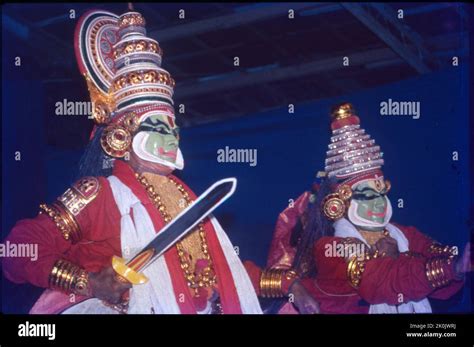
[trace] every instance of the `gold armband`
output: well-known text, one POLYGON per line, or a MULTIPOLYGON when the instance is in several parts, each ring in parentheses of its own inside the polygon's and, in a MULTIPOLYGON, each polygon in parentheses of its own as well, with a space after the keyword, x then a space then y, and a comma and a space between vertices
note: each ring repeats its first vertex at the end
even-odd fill
POLYGON ((66 293, 74 293, 79 295, 90 296, 90 290, 88 274, 84 269, 69 262, 64 260, 58 260, 54 265, 49 277, 49 284, 51 288, 62 291, 66 293))
POLYGON ((298 277, 295 271, 291 270, 277 269, 269 269, 262 272, 260 279, 260 293, 261 297, 266 298, 280 298, 286 296, 283 290, 283 281, 286 280, 290 281, 298 277))
POLYGON ((367 252, 363 255, 355 255, 351 257, 348 261, 347 270, 347 276, 352 287, 357 289, 360 285, 363 273, 365 270, 366 262, 372 259, 375 259, 381 256, 384 256, 384 254, 380 255, 378 251, 371 253, 367 252))
POLYGON ((80 240, 81 234, 79 226, 75 218, 66 210, 64 208, 60 203, 57 202, 50 205, 44 204, 40 204, 40 214, 44 213, 50 217, 53 221, 63 236, 65 240, 71 241, 75 243, 80 240))
POLYGON ((50 217, 58 228, 65 239, 74 243, 78 242, 82 238, 80 227, 76 219, 76 217, 98 194, 100 187, 99 181, 94 177, 86 177, 76 182, 70 189, 69 189, 57 199, 57 201, 49 205, 45 204, 40 204, 40 214, 44 213, 50 217))

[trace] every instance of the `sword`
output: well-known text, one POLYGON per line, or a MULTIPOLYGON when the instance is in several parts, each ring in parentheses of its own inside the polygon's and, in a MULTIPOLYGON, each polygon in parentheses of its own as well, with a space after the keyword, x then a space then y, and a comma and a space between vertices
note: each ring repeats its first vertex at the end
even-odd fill
POLYGON ((226 200, 235 192, 237 182, 236 178, 227 178, 216 182, 205 191, 201 196, 175 217, 172 221, 162 228, 152 240, 140 251, 132 258, 128 261, 117 256, 112 257, 112 266, 116 273, 119 280, 126 281, 134 285, 146 283, 148 279, 142 272, 142 271, 187 234, 201 221, 226 200))

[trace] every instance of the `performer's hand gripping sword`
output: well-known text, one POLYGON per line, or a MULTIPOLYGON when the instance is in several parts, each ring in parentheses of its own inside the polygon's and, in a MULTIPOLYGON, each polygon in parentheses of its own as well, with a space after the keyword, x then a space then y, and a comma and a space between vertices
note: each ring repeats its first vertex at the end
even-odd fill
POLYGON ((112 260, 112 266, 121 281, 125 280, 134 285, 146 283, 148 279, 141 271, 154 261, 173 245, 181 239, 188 233, 202 220, 234 193, 237 180, 234 178, 227 178, 216 182, 210 187, 196 200, 179 214, 169 223, 161 229, 153 239, 144 248, 128 261, 115 255, 112 260))

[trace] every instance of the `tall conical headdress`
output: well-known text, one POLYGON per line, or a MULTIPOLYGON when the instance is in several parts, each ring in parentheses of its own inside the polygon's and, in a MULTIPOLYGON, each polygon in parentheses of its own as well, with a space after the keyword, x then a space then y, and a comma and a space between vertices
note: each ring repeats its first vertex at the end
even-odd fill
MULTIPOLYGON (((353 106, 349 103, 343 103, 334 107, 331 114, 332 121, 331 125, 332 135, 328 149, 325 164, 325 175, 329 178, 335 178, 336 182, 331 187, 332 193, 328 194, 323 200, 321 208, 325 216, 331 220, 336 220, 343 217, 349 207, 352 195, 352 188, 357 184, 365 180, 375 180, 376 184, 382 186, 383 174, 381 170, 384 162, 380 148, 365 130, 360 127, 360 119, 355 114, 353 106)), ((390 184, 387 180, 385 183, 387 190, 390 189, 390 184)))
POLYGON ((352 177, 358 176, 363 173, 381 168, 384 162, 379 146, 375 144, 375 140, 360 127, 360 119, 355 115, 353 106, 349 103, 344 103, 334 107, 331 115, 332 119, 331 127, 332 131, 331 143, 328 145, 327 158, 325 162, 325 172, 329 178, 335 177, 339 180, 343 180, 352 177))

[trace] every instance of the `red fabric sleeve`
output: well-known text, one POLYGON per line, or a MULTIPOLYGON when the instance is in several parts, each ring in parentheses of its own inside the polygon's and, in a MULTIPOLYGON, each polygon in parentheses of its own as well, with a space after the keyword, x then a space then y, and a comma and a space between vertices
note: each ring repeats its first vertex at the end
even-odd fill
POLYGON ((244 261, 243 264, 247 272, 255 290, 257 296, 260 296, 260 279, 262 271, 261 268, 251 261, 244 261))
MULTIPOLYGON (((385 257, 368 260, 365 264, 365 270, 362 275, 359 287, 355 289, 364 300, 371 304, 386 303, 392 305, 400 304, 400 297, 404 302, 411 301, 417 301, 429 296, 435 295, 439 292, 449 296, 459 289, 459 282, 455 280, 454 264, 444 267, 446 278, 453 281, 448 286, 435 290, 432 287, 426 276, 425 269, 426 258, 401 255, 396 259, 385 257)), ((317 242, 315 248, 315 254, 318 270, 318 283, 336 293, 345 293, 351 287, 347 275, 347 260, 341 256, 331 256, 326 252, 330 245, 341 242, 343 238, 331 237, 324 237, 317 242)))
MULTIPOLYGON (((420 232, 416 227, 410 226, 404 226, 396 225, 404 234, 407 238, 409 242, 410 247, 410 251, 417 253, 428 259, 434 257, 439 256, 429 251, 431 245, 436 241, 430 237, 420 232)), ((439 288, 433 291, 429 296, 429 297, 437 299, 447 299, 453 295, 457 292, 462 288, 464 284, 464 280, 454 279, 449 285, 439 288)))
POLYGON ((113 236, 113 224, 120 223, 120 214, 112 202, 113 197, 107 179, 99 177, 100 189, 96 197, 75 217, 82 233, 82 240, 74 246, 70 241, 65 240, 58 228, 49 216, 42 214, 33 219, 26 219, 18 222, 5 240, 5 244, 16 245, 22 244, 37 245, 37 260, 23 257, 4 257, 2 263, 2 267, 6 278, 15 283, 30 283, 36 286, 47 288, 49 274, 55 262, 60 259, 65 259, 85 268, 90 271, 93 260, 84 253, 85 245, 93 251, 105 247, 111 255, 115 247, 111 247, 108 243, 94 242, 109 239, 113 236))
POLYGON ((411 252, 417 253, 427 258, 434 256, 429 250, 430 246, 435 242, 432 238, 420 232, 416 227, 410 226, 402 226, 395 224, 404 234, 409 242, 409 248, 411 252))
POLYGON ((305 192, 296 200, 292 206, 285 209, 278 217, 273 237, 271 244, 267 262, 267 267, 272 268, 290 268, 292 264, 296 252, 295 248, 290 245, 290 240, 292 231, 301 215, 303 214, 307 206, 310 192, 305 192))
POLYGON ((399 295, 403 294, 403 302, 420 300, 428 296, 434 298, 439 290, 446 295, 438 295, 439 298, 447 298, 453 294, 460 288, 459 281, 455 280, 455 272, 453 263, 444 267, 445 278, 451 281, 449 285, 437 289, 433 289, 426 276, 425 263, 426 265, 426 258, 420 257, 414 257, 401 255, 396 259, 386 257, 369 260, 364 271, 359 289, 359 294, 368 302, 372 304, 383 303, 383 302, 394 305, 399 303, 399 295))
POLYGON ((365 268, 358 291, 361 297, 371 304, 386 303, 392 305, 397 305, 401 303, 400 298, 403 302, 414 301, 418 301, 428 296, 434 290, 426 277, 425 270, 426 259, 421 257, 413 257, 400 255, 396 260, 390 257, 384 257, 370 260, 366 262, 365 268))
POLYGON ((101 241, 113 238, 120 240, 120 231, 121 215, 115 202, 109 181, 104 177, 99 177, 100 186, 100 190, 96 198, 88 204, 78 217, 78 222, 80 223, 83 230, 83 238, 86 240, 101 241))
POLYGON ((330 237, 326 236, 319 239, 316 243, 314 249, 314 254, 317 270, 317 280, 319 284, 325 291, 337 294, 347 294, 355 291, 353 287, 350 284, 347 275, 347 264, 346 259, 342 256, 337 256, 332 253, 336 246, 345 239, 338 237, 330 237))
POLYGON ((37 260, 24 257, 7 257, 3 258, 3 271, 6 278, 15 283, 30 283, 36 286, 48 288, 48 276, 55 262, 71 247, 71 243, 65 240, 52 220, 47 215, 40 215, 33 219, 27 219, 19 221, 12 230, 6 239, 4 244, 16 245, 27 244, 34 247, 37 245, 37 260))

